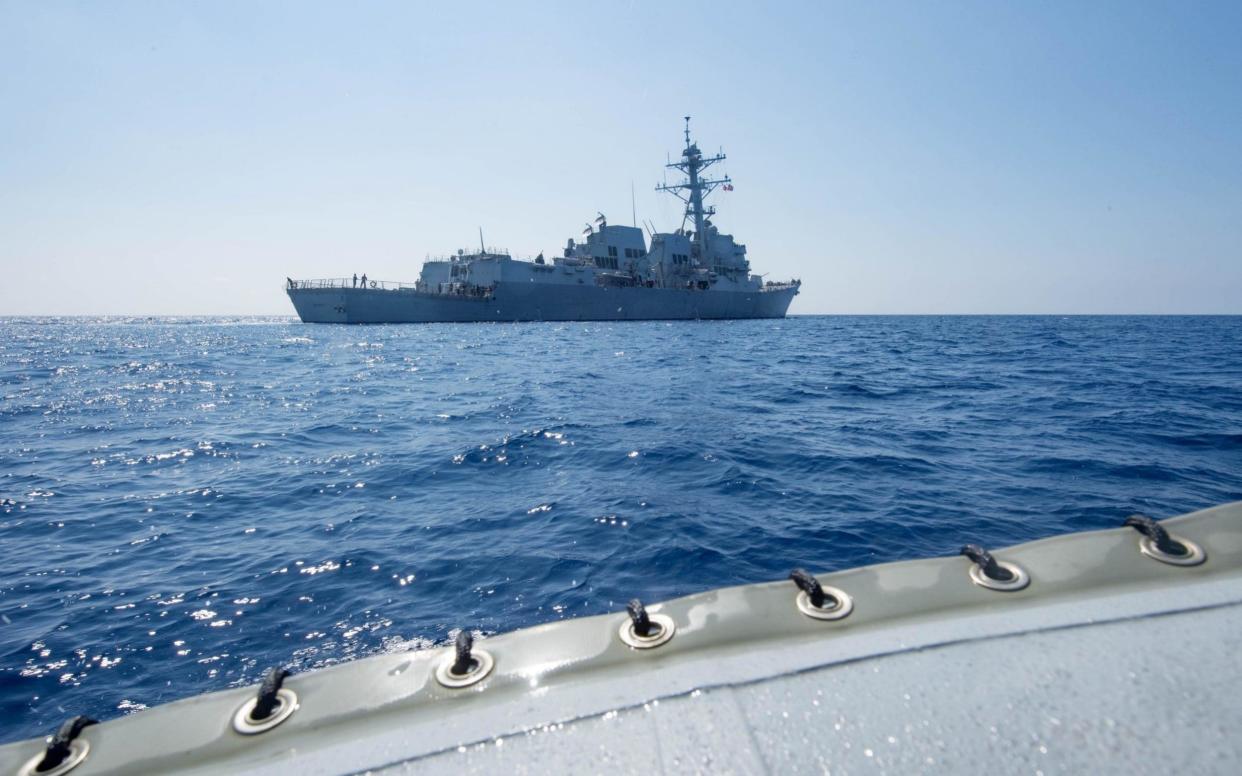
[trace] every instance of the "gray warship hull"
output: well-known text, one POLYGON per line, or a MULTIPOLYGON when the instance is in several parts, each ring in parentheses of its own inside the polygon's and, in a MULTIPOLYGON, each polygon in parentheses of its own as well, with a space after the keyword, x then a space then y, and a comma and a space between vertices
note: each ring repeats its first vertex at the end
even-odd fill
POLYGON ((355 288, 346 284, 329 282, 316 287, 287 288, 288 294, 301 320, 310 323, 373 323, 665 320, 783 318, 798 288, 792 286, 748 291, 710 291, 666 288, 575 286, 558 284, 498 283, 487 296, 457 295, 423 291, 414 286, 390 288, 355 288))
POLYGON ((286 280, 286 290, 301 320, 313 323, 389 323, 739 319, 784 317, 794 296, 799 293, 800 279, 774 283, 751 271, 746 247, 713 225, 714 208, 703 201, 715 189, 733 190, 729 176, 712 179, 702 173, 725 158, 722 153, 706 158, 690 138, 688 116, 682 160, 665 165, 687 176, 684 181, 659 185, 656 190, 676 195, 686 205, 681 226, 672 232, 658 232, 648 224, 647 235, 637 226, 610 225, 602 212, 586 228, 582 242, 569 239, 561 256, 517 260, 506 251, 485 248, 480 230, 480 251, 426 259, 416 283, 369 282, 366 275, 324 280, 286 280))

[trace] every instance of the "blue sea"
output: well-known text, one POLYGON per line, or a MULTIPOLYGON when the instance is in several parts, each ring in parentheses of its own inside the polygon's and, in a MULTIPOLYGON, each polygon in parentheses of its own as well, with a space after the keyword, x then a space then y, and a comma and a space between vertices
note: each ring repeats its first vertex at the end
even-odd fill
POLYGON ((650 602, 716 587, 781 579, 796 565, 822 571, 954 552, 966 541, 997 547, 1065 532, 1113 527, 1135 510, 1162 517, 1242 498, 1242 317, 800 317, 773 321, 332 327, 278 319, 0 319, 0 736, 4 741, 43 734, 74 713, 109 718, 191 695, 254 682, 269 665, 304 671, 377 653, 442 645, 461 627, 488 634, 560 619, 620 610, 631 596, 650 602))

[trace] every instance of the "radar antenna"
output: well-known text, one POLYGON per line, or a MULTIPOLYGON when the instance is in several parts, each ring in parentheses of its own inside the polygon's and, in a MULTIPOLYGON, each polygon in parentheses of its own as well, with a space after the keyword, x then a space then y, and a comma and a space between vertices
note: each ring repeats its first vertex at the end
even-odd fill
POLYGON ((690 116, 685 116, 685 127, 684 132, 686 145, 679 162, 666 164, 666 168, 675 169, 686 175, 686 180, 680 183, 658 185, 655 190, 671 193, 685 203, 682 227, 684 231, 687 221, 692 221, 694 225, 693 245, 698 258, 703 261, 707 255, 708 230, 705 223, 708 217, 715 215, 714 206, 704 206, 704 198, 719 186, 732 183, 728 174, 718 179, 705 178, 701 175, 708 167, 727 158, 722 151, 713 157, 704 158, 696 144, 690 138, 690 116))

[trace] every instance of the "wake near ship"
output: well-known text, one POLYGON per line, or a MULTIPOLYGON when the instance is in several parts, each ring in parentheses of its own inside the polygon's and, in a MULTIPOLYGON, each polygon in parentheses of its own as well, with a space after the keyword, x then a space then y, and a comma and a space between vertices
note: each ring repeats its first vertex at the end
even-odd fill
POLYGON ((562 255, 549 261, 541 254, 532 260, 516 259, 506 252, 485 250, 426 260, 416 283, 347 279, 287 280, 286 290, 302 321, 322 323, 378 323, 512 321, 566 321, 783 318, 802 282, 768 282, 752 272, 746 248, 712 224, 716 209, 703 201, 718 187, 733 188, 728 175, 713 179, 704 175, 708 168, 726 158, 723 153, 706 158, 691 138, 687 115, 684 149, 679 160, 666 165, 686 176, 680 183, 657 185, 657 190, 676 195, 685 205, 682 227, 670 233, 651 232, 649 245, 641 228, 609 224, 602 214, 584 231, 584 241, 569 239, 562 255))

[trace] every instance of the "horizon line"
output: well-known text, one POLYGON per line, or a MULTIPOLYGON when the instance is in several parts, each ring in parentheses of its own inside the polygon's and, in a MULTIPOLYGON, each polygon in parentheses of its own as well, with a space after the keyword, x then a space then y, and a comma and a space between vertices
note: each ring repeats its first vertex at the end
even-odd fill
MULTIPOLYGON (((892 312, 804 313, 788 314, 782 318, 688 319, 587 320, 531 321, 486 321, 466 323, 635 323, 655 321, 703 321, 779 320, 795 318, 846 317, 1242 317, 1242 311, 1236 312, 892 312)), ((20 318, 209 318, 284 318, 299 322, 297 313, 215 313, 187 312, 183 313, 0 313, 0 320, 20 318)), ((317 325, 407 325, 403 324, 343 322, 317 325)))

